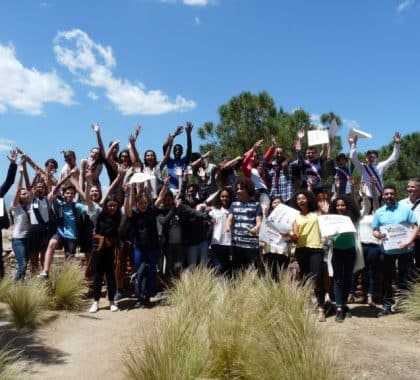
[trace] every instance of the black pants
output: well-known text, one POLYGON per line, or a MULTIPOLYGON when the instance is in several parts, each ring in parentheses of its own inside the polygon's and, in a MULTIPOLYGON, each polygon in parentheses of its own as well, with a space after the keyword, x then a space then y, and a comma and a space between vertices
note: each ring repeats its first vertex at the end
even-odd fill
POLYGON ((238 247, 234 246, 232 250, 232 268, 233 272, 237 271, 245 270, 251 266, 258 267, 258 258, 259 252, 257 247, 256 249, 250 248, 246 248, 238 247))
POLYGON ((3 250, 2 237, 2 233, 0 229, 0 280, 4 277, 5 273, 3 258, 3 250))
POLYGON ((298 262, 303 279, 306 281, 311 278, 314 283, 315 293, 317 299, 318 307, 323 307, 325 299, 325 292, 323 284, 323 259, 324 253, 322 249, 318 249, 303 247, 296 249, 296 258, 298 262))
POLYGON ((273 253, 268 253, 263 255, 263 259, 265 264, 266 264, 268 269, 271 271, 271 275, 274 280, 278 281, 279 279, 280 271, 283 270, 287 269, 287 267, 289 263, 289 257, 285 255, 273 253))
POLYGON ((98 251, 98 243, 97 239, 94 239, 92 249, 92 259, 94 274, 94 280, 93 295, 95 301, 99 301, 101 293, 102 283, 105 274, 106 280, 108 297, 109 301, 113 301, 115 296, 116 288, 116 284, 114 270, 114 253, 116 247, 112 246, 106 246, 104 245, 100 251, 98 251))

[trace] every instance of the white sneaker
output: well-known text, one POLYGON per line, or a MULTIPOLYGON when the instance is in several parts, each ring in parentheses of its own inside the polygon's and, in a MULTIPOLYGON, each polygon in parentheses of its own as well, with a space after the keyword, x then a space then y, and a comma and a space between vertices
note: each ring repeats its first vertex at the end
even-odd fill
POLYGON ((89 313, 96 313, 98 310, 98 302, 94 301, 89 310, 89 313))
POLYGON ((48 278, 48 272, 44 270, 40 272, 37 276, 39 278, 48 278))
POLYGON ((113 303, 111 303, 110 306, 110 311, 113 312, 119 311, 119 309, 117 305, 113 303))

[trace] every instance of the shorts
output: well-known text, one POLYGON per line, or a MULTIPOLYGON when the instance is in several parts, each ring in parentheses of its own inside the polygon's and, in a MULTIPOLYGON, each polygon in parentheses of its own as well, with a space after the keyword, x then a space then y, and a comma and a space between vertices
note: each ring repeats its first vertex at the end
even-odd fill
POLYGON ((55 239, 58 242, 57 249, 64 249, 66 259, 72 257, 74 258, 76 253, 77 243, 77 239, 72 239, 66 238, 62 236, 59 234, 54 234, 51 239, 55 239))

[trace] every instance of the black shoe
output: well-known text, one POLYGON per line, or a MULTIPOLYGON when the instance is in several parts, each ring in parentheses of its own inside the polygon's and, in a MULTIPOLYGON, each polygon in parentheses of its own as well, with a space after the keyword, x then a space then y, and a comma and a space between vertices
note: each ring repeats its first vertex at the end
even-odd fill
POLYGON ((386 316, 391 314, 391 309, 388 307, 383 307, 379 312, 378 316, 386 316))
POLYGON ((150 301, 141 299, 142 300, 138 300, 134 306, 134 308, 150 309, 153 306, 151 302, 150 301))
POLYGON ((345 318, 345 314, 343 310, 338 310, 336 313, 335 321, 339 323, 342 323, 343 322, 345 318))
POLYGON ((348 306, 345 306, 344 308, 345 318, 351 318, 352 316, 352 314, 348 306))

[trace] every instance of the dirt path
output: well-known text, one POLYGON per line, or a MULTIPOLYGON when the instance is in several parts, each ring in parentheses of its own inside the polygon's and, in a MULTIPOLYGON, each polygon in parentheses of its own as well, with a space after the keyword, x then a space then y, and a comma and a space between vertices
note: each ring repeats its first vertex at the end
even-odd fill
MULTIPOLYGON (((161 318, 170 308, 158 306, 150 310, 133 309, 112 313, 104 308, 94 315, 84 312, 77 313, 59 312, 56 317, 34 333, 11 336, 15 338, 14 345, 24 350, 23 358, 26 363, 26 376, 31 379, 124 379, 121 369, 121 360, 124 350, 137 334, 144 336, 157 318, 161 318)), ((337 352, 338 358, 350 379, 420 379, 420 323, 408 321, 401 313, 377 319, 375 312, 365 306, 357 305, 352 308, 354 315, 351 319, 347 319, 341 324, 337 324, 331 316, 323 326, 338 345, 337 352)), ((3 329, 2 339, 6 339, 4 326, 0 326, 0 335, 3 329)))

